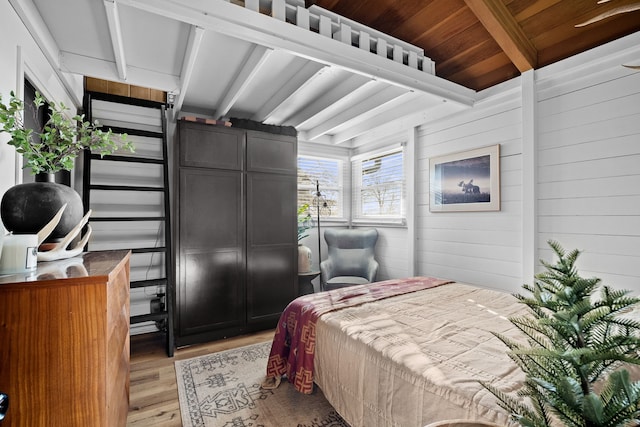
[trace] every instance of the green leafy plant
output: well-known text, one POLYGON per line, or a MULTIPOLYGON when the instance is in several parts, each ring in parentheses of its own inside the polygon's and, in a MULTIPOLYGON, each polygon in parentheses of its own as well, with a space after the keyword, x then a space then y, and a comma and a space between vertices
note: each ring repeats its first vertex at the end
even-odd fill
POLYGON ((640 301, 627 292, 602 286, 599 299, 594 294, 600 286, 600 278, 581 278, 574 264, 580 253, 577 249, 567 253, 557 242, 548 241, 559 260, 554 265, 541 261, 547 271, 537 274, 534 286, 524 285, 530 296, 514 295, 529 308, 531 316, 510 317, 511 322, 527 337, 528 346, 499 334, 495 334, 509 349, 509 355, 527 376, 516 396, 505 393, 488 383, 481 383, 499 399, 501 406, 511 412, 513 419, 523 426, 545 427, 559 424, 582 427, 639 425, 640 417, 640 382, 631 382, 629 374, 622 364, 640 364, 638 355, 640 323, 631 318, 619 315, 640 301))
POLYGON ((298 242, 307 237, 306 230, 312 228, 311 221, 311 216, 308 210, 310 205, 306 203, 298 207, 297 214, 297 223, 298 229, 297 233, 298 237, 298 242))
MULTIPOLYGON (((127 138, 127 134, 122 134, 117 142, 111 129, 104 131, 100 129, 97 122, 91 123, 84 120, 84 115, 74 115, 70 119, 66 113, 69 109, 61 102, 48 104, 49 114, 48 119, 41 129, 36 130, 25 127, 23 116, 25 112, 25 104, 11 91, 8 105, 3 102, 0 94, 0 133, 5 132, 10 135, 9 145, 14 146, 17 152, 24 156, 25 163, 24 168, 30 168, 33 174, 43 173, 53 173, 63 170, 71 170, 77 157, 81 151, 87 148, 103 156, 110 154, 121 148, 133 151, 133 145, 127 138)), ((31 111, 35 115, 40 107, 47 104, 44 99, 37 91, 31 111)))

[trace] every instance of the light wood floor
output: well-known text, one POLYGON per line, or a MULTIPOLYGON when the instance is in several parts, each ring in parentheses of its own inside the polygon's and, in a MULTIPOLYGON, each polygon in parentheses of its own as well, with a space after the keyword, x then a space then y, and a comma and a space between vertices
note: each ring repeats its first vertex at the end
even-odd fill
POLYGON ((167 358, 164 347, 164 336, 160 334, 150 334, 131 336, 130 402, 127 426, 136 427, 181 427, 181 422, 174 362, 180 360, 269 340, 273 339, 274 329, 253 334, 231 338, 200 345, 196 345, 176 350, 174 357, 167 358))

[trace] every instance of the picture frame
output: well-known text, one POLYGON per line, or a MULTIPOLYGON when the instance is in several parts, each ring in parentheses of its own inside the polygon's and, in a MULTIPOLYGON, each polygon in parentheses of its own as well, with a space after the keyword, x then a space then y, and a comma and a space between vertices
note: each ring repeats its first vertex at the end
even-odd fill
POLYGON ((430 198, 429 211, 434 212, 483 211, 500 211, 500 145, 494 145, 431 158, 429 162, 430 180, 430 198))

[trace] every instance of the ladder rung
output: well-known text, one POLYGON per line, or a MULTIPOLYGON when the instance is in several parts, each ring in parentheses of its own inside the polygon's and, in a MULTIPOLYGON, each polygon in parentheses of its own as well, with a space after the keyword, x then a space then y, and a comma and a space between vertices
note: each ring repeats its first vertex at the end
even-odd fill
POLYGON ((163 252, 167 251, 165 247, 151 247, 147 248, 132 248, 131 250, 133 254, 152 253, 163 252))
POLYGON ((134 222, 138 221, 142 222, 155 221, 165 221, 167 217, 163 216, 156 217, 91 217, 89 222, 134 222))
POLYGON ((120 134, 124 134, 140 136, 163 139, 163 136, 162 132, 158 132, 139 129, 132 128, 128 128, 112 126, 106 126, 104 125, 100 127, 103 129, 111 129, 113 133, 120 134))
POLYGON ((93 190, 121 191, 147 191, 164 192, 167 190, 163 187, 157 187, 135 186, 111 185, 90 185, 90 189, 93 190))
POLYGON ((123 162, 139 163, 154 164, 164 164, 164 160, 156 158, 148 158, 135 156, 113 155, 106 155, 102 156, 99 154, 92 153, 91 156, 92 160, 114 161, 123 162))
POLYGON ((166 311, 158 313, 151 313, 142 315, 138 315, 130 317, 130 324, 135 324, 150 321, 156 321, 163 320, 168 318, 168 313, 166 311))
POLYGON ((166 286, 167 282, 167 278, 161 278, 159 279, 151 279, 145 280, 131 281, 130 284, 130 288, 138 288, 154 286, 166 286))

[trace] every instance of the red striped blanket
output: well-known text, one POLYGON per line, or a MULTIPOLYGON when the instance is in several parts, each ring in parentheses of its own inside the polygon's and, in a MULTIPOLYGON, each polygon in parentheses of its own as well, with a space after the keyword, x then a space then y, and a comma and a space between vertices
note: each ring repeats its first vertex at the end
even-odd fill
POLYGON ((290 303, 283 312, 278 323, 267 365, 267 375, 262 388, 274 388, 278 386, 284 374, 299 392, 310 394, 313 390, 313 377, 315 342, 315 327, 318 319, 324 314, 332 311, 438 286, 452 281, 426 277, 415 277, 404 279, 396 279, 338 289, 300 297, 290 303))

